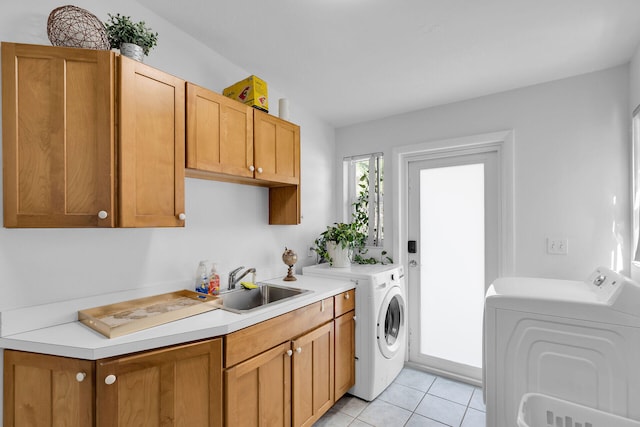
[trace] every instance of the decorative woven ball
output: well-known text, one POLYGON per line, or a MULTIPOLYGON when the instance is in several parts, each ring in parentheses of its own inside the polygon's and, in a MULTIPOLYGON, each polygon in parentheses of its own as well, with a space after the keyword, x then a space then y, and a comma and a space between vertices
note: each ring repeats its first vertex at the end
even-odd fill
POLYGON ((94 15, 87 10, 71 5, 66 5, 54 9, 49 15, 47 23, 47 30, 48 38, 54 46, 60 46, 92 49, 101 50, 110 50, 110 45, 104 24, 94 15))

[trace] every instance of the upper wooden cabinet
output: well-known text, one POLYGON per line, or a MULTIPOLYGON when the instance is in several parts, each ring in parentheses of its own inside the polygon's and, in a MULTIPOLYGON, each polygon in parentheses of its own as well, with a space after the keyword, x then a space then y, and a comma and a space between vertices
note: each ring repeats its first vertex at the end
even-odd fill
POLYGON ((207 89, 187 82, 187 144, 186 167, 195 170, 224 174, 241 177, 252 178, 254 174, 251 168, 253 164, 253 108, 207 89))
POLYGON ((296 185, 300 183, 300 130, 298 126, 191 83, 187 83, 187 127, 186 164, 189 176, 223 180, 271 187, 286 185, 296 185))
POLYGON ((258 110, 254 110, 254 158, 256 178, 267 181, 288 184, 300 184, 300 130, 298 126, 258 110))
POLYGON ((134 60, 120 56, 119 115, 120 120, 118 145, 119 175, 119 227, 184 226, 184 176, 185 150, 185 81, 165 73, 134 60))
POLYGON ((186 176, 269 187, 269 223, 285 225, 299 224, 301 219, 300 198, 300 130, 298 126, 191 83, 187 83, 186 176))
POLYGON ((109 51, 104 51, 6 43, 2 43, 2 102, 4 189, 4 227, 106 227, 183 226, 184 200, 184 81, 109 51))
POLYGON ((111 52, 2 43, 2 102, 4 189, 4 227, 69 227, 100 226, 113 227, 115 223, 115 116, 115 57, 111 52), (97 217, 100 210, 108 214, 104 220, 97 217))

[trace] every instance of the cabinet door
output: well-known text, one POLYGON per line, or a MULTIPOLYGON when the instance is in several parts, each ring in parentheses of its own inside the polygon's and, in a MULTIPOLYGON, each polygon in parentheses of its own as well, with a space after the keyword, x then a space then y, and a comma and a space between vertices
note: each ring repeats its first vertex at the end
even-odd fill
POLYGON ((4 181, 4 227, 113 227, 115 223, 114 98, 114 54, 107 51, 2 43, 2 126, 4 181), (99 211, 104 211, 105 219, 98 218, 99 211))
POLYGON ((293 426, 310 426, 334 404, 334 331, 333 322, 330 322, 293 341, 292 390, 293 426))
POLYGON ((355 311, 351 311, 335 319, 335 401, 339 400, 355 383, 355 311))
POLYGON ((298 126, 258 110, 254 110, 254 163, 256 170, 255 176, 257 179, 285 184, 300 184, 300 130, 298 126))
POLYGON ((291 356, 290 343, 286 342, 262 353, 225 371, 226 403, 225 407, 226 425, 233 426, 287 427, 291 425, 291 356))
POLYGON ((184 220, 179 219, 184 212, 185 119, 185 85, 184 81, 134 60, 120 56, 120 77, 119 98, 120 102, 119 153, 119 227, 184 226, 184 220))
POLYGON ((191 83, 187 83, 187 116, 186 167, 200 171, 215 172, 236 176, 253 178, 253 171, 249 168, 253 163, 253 112, 251 107, 191 83))
POLYGON ((335 317, 339 317, 344 314, 355 309, 355 289, 351 289, 334 296, 334 303, 335 317))
POLYGON ((5 350, 4 355, 4 425, 8 427, 37 426, 84 427, 94 425, 94 363, 90 361, 47 355, 5 350))
POLYGON ((152 351, 124 357, 98 361, 96 377, 97 387, 97 427, 155 426, 193 427, 222 425, 222 338, 212 340, 152 351))

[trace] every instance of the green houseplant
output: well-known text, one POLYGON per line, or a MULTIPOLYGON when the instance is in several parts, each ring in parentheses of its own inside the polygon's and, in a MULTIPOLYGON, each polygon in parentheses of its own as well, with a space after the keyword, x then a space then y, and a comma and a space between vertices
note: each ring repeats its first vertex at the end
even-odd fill
POLYGON ((346 267, 350 263, 354 249, 359 248, 363 248, 367 239, 367 235, 361 231, 356 223, 335 223, 331 226, 327 226, 326 230, 315 240, 315 252, 322 258, 329 261, 332 266, 346 267), (346 260, 343 258, 339 259, 335 257, 346 256, 346 260), (336 255, 336 249, 340 249, 336 255))
POLYGON ((105 26, 111 48, 119 48, 122 54, 138 60, 142 60, 142 54, 148 55, 151 49, 157 45, 158 33, 151 30, 151 28, 147 27, 144 21, 134 23, 129 16, 126 16, 118 14, 114 15, 108 14, 109 19, 105 24, 105 26), (131 47, 127 44, 137 45, 141 49, 135 49, 138 54, 129 54, 131 47))
POLYGON ((373 257, 365 257, 368 251, 366 247, 368 236, 367 232, 369 227, 368 208, 368 191, 361 190, 358 199, 353 204, 352 223, 335 223, 331 226, 327 226, 326 230, 315 240, 315 247, 313 248, 320 258, 329 262, 331 266, 342 267, 348 267, 352 261, 359 264, 374 264, 387 262, 392 263, 393 261, 387 254, 385 250, 381 251, 380 259, 373 257), (338 256, 342 256, 342 259, 334 259, 336 255, 335 247, 343 250, 338 252, 338 256))

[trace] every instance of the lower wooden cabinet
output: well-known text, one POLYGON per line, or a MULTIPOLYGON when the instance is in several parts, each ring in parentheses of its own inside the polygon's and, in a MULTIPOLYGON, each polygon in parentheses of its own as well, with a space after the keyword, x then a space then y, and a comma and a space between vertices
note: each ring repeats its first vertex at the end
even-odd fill
POLYGON ((334 404, 334 324, 330 322, 297 339, 292 342, 293 357, 292 368, 292 426, 310 426, 334 404))
POLYGON ((225 409, 227 426, 291 426, 291 345, 287 342, 262 353, 225 371, 225 386, 226 404, 225 409))
POLYGON ((222 338, 172 347, 104 360, 92 361, 8 350, 4 351, 4 427, 36 426, 41 427, 85 427, 90 426, 105 427, 116 426, 120 427, 147 426, 197 427, 223 426, 222 338))
POLYGON ((94 369, 94 362, 90 361, 47 355, 8 350, 4 350, 4 427, 45 426, 87 427, 95 425, 94 410, 95 406, 94 369))
POLYGON ((355 383, 355 311, 353 310, 335 319, 335 401, 339 400, 355 383))
POLYGON ((291 341, 286 342, 226 370, 225 374, 226 416, 226 426, 310 426, 334 404, 334 351, 333 322, 329 322, 291 341))
POLYGON ((159 426, 192 427, 221 426, 223 421, 222 410, 222 338, 151 351, 97 362, 96 373, 97 423, 98 427, 159 426))
POLYGON ((235 332, 223 337, 94 361, 9 350, 4 350, 4 427, 58 426, 79 427, 93 426, 102 427, 164 426, 168 427, 271 426, 311 426, 353 385, 355 376, 355 342, 354 291, 349 291, 235 332), (223 356, 228 367, 224 371, 223 356))

